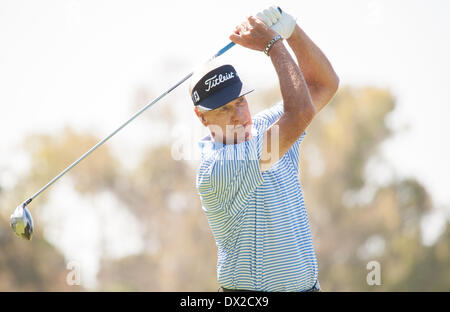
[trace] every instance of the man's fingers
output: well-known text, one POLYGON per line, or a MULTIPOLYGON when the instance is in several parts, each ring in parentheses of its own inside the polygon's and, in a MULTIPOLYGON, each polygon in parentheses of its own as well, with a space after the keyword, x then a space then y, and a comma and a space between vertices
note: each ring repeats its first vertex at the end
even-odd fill
POLYGON ((263 11, 264 15, 265 15, 271 20, 272 24, 275 24, 278 20, 274 14, 268 9, 266 9, 263 11))
POLYGON ((275 18, 277 18, 277 22, 281 17, 281 14, 276 6, 271 6, 269 9, 275 18))
POLYGON ((264 24, 265 22, 265 25, 269 27, 273 24, 271 20, 266 16, 262 13, 261 12, 257 13, 257 18, 259 18, 264 24))
POLYGON ((242 24, 238 26, 239 30, 239 34, 241 35, 247 32, 248 32, 248 28, 246 24, 244 23, 242 23, 242 24))
POLYGON ((248 18, 248 22, 250 25, 255 26, 257 23, 257 18, 253 16, 249 16, 248 18))
POLYGON ((237 44, 242 44, 243 42, 243 41, 240 35, 233 33, 229 36, 229 39, 233 42, 237 44))

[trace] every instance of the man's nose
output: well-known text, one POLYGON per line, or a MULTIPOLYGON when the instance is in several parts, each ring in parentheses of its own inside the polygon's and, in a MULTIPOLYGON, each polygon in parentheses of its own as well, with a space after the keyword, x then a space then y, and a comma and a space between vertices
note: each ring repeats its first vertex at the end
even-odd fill
POLYGON ((240 124, 242 123, 245 116, 244 111, 243 109, 237 108, 235 107, 233 110, 232 116, 232 120, 233 124, 240 124))

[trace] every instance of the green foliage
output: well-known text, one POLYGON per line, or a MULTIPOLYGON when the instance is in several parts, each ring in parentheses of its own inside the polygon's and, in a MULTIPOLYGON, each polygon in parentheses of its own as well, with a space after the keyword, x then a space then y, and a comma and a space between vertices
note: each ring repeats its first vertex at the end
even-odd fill
MULTIPOLYGON (((428 247, 422 245, 421 240, 420 222, 427 212, 433 212, 433 205, 430 197, 425 188, 416 180, 394 178, 386 185, 375 187, 369 183, 370 178, 365 171, 368 161, 378 153, 380 144, 392 134, 385 122, 387 115, 393 110, 395 101, 388 90, 369 88, 356 89, 348 87, 340 90, 332 101, 316 118, 308 129, 302 148, 300 178, 303 183, 305 196, 314 234, 314 240, 318 257, 321 285, 325 290, 344 291, 394 291, 450 289, 450 278, 439 274, 450 270, 449 254, 443 257, 440 263, 430 267, 428 262, 437 261, 432 255, 434 248, 440 244, 449 245, 448 235, 442 235, 436 245, 428 247), (380 286, 369 286, 366 281, 366 277, 369 272, 366 268, 367 263, 372 260, 378 261, 381 267, 382 275, 380 286), (319 174, 311 169, 317 161, 317 155, 324 167, 319 174), (418 273, 423 270, 427 272, 419 282, 418 273)), ((380 163, 381 168, 387 164, 380 163)))
MULTIPOLYGON (((450 290, 450 228, 447 223, 446 229, 433 246, 423 246, 420 226, 424 216, 434 211, 432 200, 425 187, 417 180, 392 178, 386 185, 374 185, 366 170, 368 162, 378 155, 380 146, 392 133, 386 123, 386 118, 395 106, 395 100, 388 90, 373 88, 356 88, 346 87, 341 89, 329 105, 320 112, 307 130, 307 135, 301 146, 300 174, 319 264, 319 278, 323 290, 346 291, 385 291, 450 290), (369 286, 366 281, 368 261, 377 260, 381 266, 381 286, 369 286)), ((144 249, 141 253, 120 259, 111 259, 103 254, 101 270, 98 275, 99 290, 116 291, 217 291, 216 270, 216 248, 195 187, 196 168, 183 161, 175 161, 171 155, 171 146, 166 143, 150 149, 142 155, 141 162, 134 170, 125 170, 109 151, 107 144, 102 147, 70 173, 81 196, 106 190, 112 192, 136 217, 143 227, 144 249)), ((35 191, 97 142, 98 138, 67 130, 59 136, 31 136, 24 143, 32 161, 30 174, 23 177, 8 197, 1 193, 0 240, 0 290, 79 290, 65 285, 66 272, 62 256, 37 233, 31 243, 18 240, 8 227, 7 214, 28 195, 35 191)), ((279 89, 261 91, 248 97, 253 114, 280 99, 279 89)), ((162 124, 176 121, 174 112, 167 108, 156 117, 162 124)), ((43 206, 51 189, 39 201, 43 206)), ((159 131, 149 125, 148 131, 159 131)))
POLYGON ((33 238, 30 242, 21 240, 14 235, 9 226, 9 221, 0 216, 0 292, 9 291, 81 291, 83 288, 79 286, 68 286, 66 282, 66 278, 68 271, 63 256, 52 246, 43 239, 39 233, 35 234, 33 238))

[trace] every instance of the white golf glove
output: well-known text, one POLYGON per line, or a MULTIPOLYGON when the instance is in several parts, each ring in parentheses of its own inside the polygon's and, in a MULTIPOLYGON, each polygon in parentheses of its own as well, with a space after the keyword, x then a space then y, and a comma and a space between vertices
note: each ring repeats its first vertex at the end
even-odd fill
POLYGON ((296 18, 293 17, 285 12, 280 13, 276 6, 272 6, 256 14, 256 17, 263 21, 266 25, 281 35, 284 39, 288 39, 292 34, 295 28, 296 22, 296 18))

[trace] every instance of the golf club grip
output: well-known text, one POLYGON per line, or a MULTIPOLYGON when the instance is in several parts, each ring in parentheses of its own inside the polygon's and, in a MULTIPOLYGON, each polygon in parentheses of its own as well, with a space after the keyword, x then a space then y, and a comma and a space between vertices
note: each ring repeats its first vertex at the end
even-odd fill
MULTIPOLYGON (((221 55, 227 51, 236 44, 234 42, 230 42, 230 43, 216 53, 211 59, 211 60, 221 55)), ((279 7, 277 7, 277 8, 281 15, 282 11, 280 7, 279 7)))
POLYGON ((217 52, 211 59, 213 59, 221 55, 227 51, 236 44, 234 42, 230 42, 230 43, 217 52))

